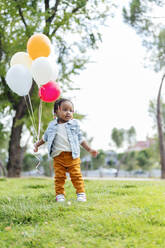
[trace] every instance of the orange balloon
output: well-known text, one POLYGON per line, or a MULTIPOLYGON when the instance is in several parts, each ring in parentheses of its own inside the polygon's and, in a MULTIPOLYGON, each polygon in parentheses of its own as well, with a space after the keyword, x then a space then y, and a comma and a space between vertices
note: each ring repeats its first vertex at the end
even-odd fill
POLYGON ((39 57, 48 57, 51 51, 51 43, 49 39, 46 35, 42 34, 35 34, 30 37, 27 43, 27 50, 29 54, 29 55, 33 60, 39 57))

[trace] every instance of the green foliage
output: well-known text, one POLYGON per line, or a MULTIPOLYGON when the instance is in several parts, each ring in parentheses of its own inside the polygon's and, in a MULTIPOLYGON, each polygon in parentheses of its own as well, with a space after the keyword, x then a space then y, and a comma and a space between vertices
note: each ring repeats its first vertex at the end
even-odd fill
MULTIPOLYGON (((56 55, 59 68, 59 74, 58 81, 63 91, 70 90, 72 89, 72 81, 73 75, 78 74, 85 66, 89 59, 87 53, 88 49, 97 49, 101 39, 100 27, 109 15, 108 8, 112 6, 112 1, 97 0, 93 2, 89 2, 84 0, 68 1, 63 0, 59 1, 24 0, 16 1, 2 0, 0 3, 0 103, 1 101, 0 112, 4 112, 5 108, 9 107, 11 112, 13 110, 19 112, 20 103, 22 98, 11 91, 8 87, 5 80, 5 76, 9 66, 11 57, 17 52, 22 51, 26 51, 26 45, 30 36, 38 32, 46 34, 52 42, 54 51, 56 55)), ((37 127, 38 125, 38 109, 39 105, 38 88, 34 82, 32 93, 31 94, 32 103, 37 127)), ((51 111, 52 105, 51 103, 43 103, 43 114, 41 130, 41 134, 45 128, 47 122, 52 119, 52 115, 51 111)), ((20 117, 18 124, 24 123, 28 129, 32 132, 32 124, 27 110, 26 113, 20 117)))
POLYGON ((140 16, 143 12, 141 8, 141 5, 140 0, 135 0, 131 2, 130 5, 130 15, 129 17, 127 11, 124 7, 123 11, 125 19, 126 20, 129 22, 130 22, 131 25, 135 25, 135 21, 136 23, 137 21, 138 20, 140 16))
POLYGON ((159 160, 160 160, 158 150, 158 145, 156 141, 151 147, 140 151, 132 151, 119 154, 118 155, 118 160, 121 161, 122 161, 122 168, 129 171, 139 169, 148 171, 152 168, 158 168, 160 167, 159 160))
POLYGON ((126 157, 125 158, 123 161, 123 166, 122 164, 123 169, 128 170, 126 171, 130 171, 134 170, 139 169, 137 161, 137 153, 136 151, 133 151, 129 152, 125 155, 127 156, 123 156, 126 154, 122 154, 122 155, 120 159, 121 161, 121 158, 126 157))
POLYGON ((126 139, 129 145, 133 145, 136 141, 136 131, 134 127, 132 126, 127 130, 126 131, 126 139))
POLYGON ((44 170, 44 175, 46 176, 50 176, 48 177, 52 176, 53 172, 52 160, 48 159, 48 157, 49 156, 45 155, 43 157, 42 155, 42 160, 41 161, 40 168, 42 166, 44 170))
POLYGON ((99 152, 96 158, 93 157, 92 159, 93 169, 97 169, 101 167, 105 166, 105 159, 106 155, 104 151, 101 149, 97 151, 99 152))
POLYGON ((0 202, 0 228, 1 234, 0 247, 30 248, 47 247, 52 248, 57 247, 78 248, 105 247, 128 248, 165 248, 165 232, 164 228, 165 224, 165 205, 161 203, 164 201, 164 193, 165 181, 127 181, 95 180, 86 180, 85 183, 88 201, 85 203, 80 203, 76 202, 76 195, 70 180, 66 184, 66 195, 67 199, 65 203, 55 203, 54 187, 52 179, 34 178, 24 179, 14 179, 0 180, 1 197, 0 202))
POLYGON ((111 137, 114 142, 116 146, 116 147, 120 148, 123 144, 124 140, 124 129, 120 129, 114 128, 113 127, 111 137))
POLYGON ((145 1, 141 0, 131 0, 128 8, 123 7, 123 15, 125 22, 132 26, 136 31, 139 35, 141 35, 143 41, 143 45, 147 48, 148 52, 148 62, 147 66, 151 66, 150 61, 152 61, 152 66, 154 66, 155 71, 160 71, 165 65, 165 45, 165 28, 162 17, 155 13, 159 13, 159 11, 156 12, 155 9, 158 9, 158 7, 162 7, 162 9, 165 5, 165 2, 162 0, 149 0, 145 1), (160 20, 159 22, 157 21, 160 20))
MULTIPOLYGON (((155 128, 157 128, 157 102, 154 98, 153 100, 150 100, 149 105, 148 111, 151 118, 152 118, 154 126, 153 124, 154 129, 155 128)), ((164 104, 163 99, 161 99, 161 108, 162 120, 164 124, 165 122, 165 102, 164 104)))
MULTIPOLYGON (((81 146, 80 147, 80 158, 82 159, 87 156, 90 156, 88 152, 81 146)), ((93 138, 90 137, 90 139, 85 131, 84 131, 82 131, 82 134, 85 139, 89 145, 91 145, 93 138)))
POLYGON ((36 170, 36 166, 38 165, 39 161, 38 159, 41 159, 40 160, 40 163, 38 168, 40 171, 42 167, 43 168, 44 176, 50 176, 48 177, 52 176, 53 173, 52 160, 48 159, 48 156, 47 155, 43 155, 42 157, 39 156, 37 160, 37 158, 32 154, 28 153, 30 154, 25 154, 23 161, 22 168, 22 170, 26 172, 29 171, 36 170))
POLYGON ((123 146, 124 142, 126 142, 130 145, 133 145, 135 143, 136 139, 136 131, 134 127, 132 126, 127 130, 122 128, 122 129, 113 128, 112 130, 111 137, 117 148, 119 148, 123 146))
MULTIPOLYGON (((159 139, 155 138, 153 144, 148 148, 144 150, 140 151, 130 151, 132 152, 127 151, 123 153, 118 153, 118 159, 120 167, 129 171, 134 170, 139 168, 145 170, 150 170, 152 166, 153 168, 159 167, 159 160, 160 162, 159 153, 159 147, 158 140, 159 139)), ((136 131, 134 127, 133 126, 128 129, 120 129, 114 128, 112 131, 112 136, 111 134, 112 139, 116 145, 116 147, 121 148, 125 141, 128 145, 134 145, 136 141, 136 131)), ((150 106, 150 114, 156 118, 155 115, 155 107, 154 102, 151 101, 150 106)))
POLYGON ((149 168, 152 164, 151 162, 152 154, 150 150, 148 149, 144 149, 146 150, 139 151, 137 155, 137 160, 139 167, 140 167, 145 170, 146 168, 149 169, 149 168))
POLYGON ((22 170, 25 171, 30 171, 34 169, 35 169, 34 164, 35 159, 34 155, 30 154, 25 154, 23 161, 22 170))
POLYGON ((0 161, 4 164, 6 164, 7 158, 8 158, 7 153, 6 151, 8 147, 9 135, 10 134, 4 127, 3 123, 0 122, 0 141, 1 139, 0 146, 0 161))

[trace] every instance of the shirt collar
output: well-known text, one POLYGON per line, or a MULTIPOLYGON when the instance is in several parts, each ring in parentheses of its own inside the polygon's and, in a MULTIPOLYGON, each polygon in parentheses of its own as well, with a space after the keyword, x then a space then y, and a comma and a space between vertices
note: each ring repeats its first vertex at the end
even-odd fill
MULTIPOLYGON (((73 120, 72 118, 71 121, 70 119, 67 123, 66 121, 66 124, 72 124, 73 120)), ((54 119, 54 124, 57 125, 58 125, 57 118, 54 119)))

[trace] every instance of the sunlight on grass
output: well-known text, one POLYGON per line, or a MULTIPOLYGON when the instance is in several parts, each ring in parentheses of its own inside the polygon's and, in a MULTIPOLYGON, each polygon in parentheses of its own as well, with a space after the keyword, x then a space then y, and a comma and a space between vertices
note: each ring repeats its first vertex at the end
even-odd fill
POLYGON ((68 248, 100 247, 125 248, 148 248, 165 247, 165 207, 164 203, 165 197, 165 181, 136 182, 132 181, 100 181, 86 180, 85 182, 88 201, 85 203, 77 203, 75 191, 70 181, 67 181, 66 186, 67 199, 65 203, 56 203, 55 198, 53 180, 36 178, 25 179, 21 179, 10 179, 0 180, 0 247, 6 248, 10 247, 17 248, 22 248, 26 247, 33 248, 55 248, 59 248, 63 247, 68 248))

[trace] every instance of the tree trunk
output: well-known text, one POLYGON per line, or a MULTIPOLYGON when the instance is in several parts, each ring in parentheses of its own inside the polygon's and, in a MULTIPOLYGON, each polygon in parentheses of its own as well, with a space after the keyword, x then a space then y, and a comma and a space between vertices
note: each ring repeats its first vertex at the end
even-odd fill
POLYGON ((122 164, 128 155, 128 152, 125 152, 120 161, 118 161, 117 168, 117 172, 115 173, 115 177, 118 177, 119 176, 120 168, 122 164))
MULTIPOLYGON (((9 144, 9 160, 7 165, 8 177, 20 177, 21 175, 22 162, 23 160, 24 154, 26 150, 26 145, 25 147, 21 147, 20 144, 21 137, 23 125, 23 123, 21 120, 20 124, 16 121, 19 121, 25 116, 27 109, 26 103, 24 98, 22 97, 17 105, 16 110, 15 118, 14 116, 13 121, 11 133, 9 144)), ((34 80, 32 86, 32 87, 29 93, 29 96, 31 96, 34 89, 35 84, 34 80)))
POLYGON ((20 123, 20 125, 17 121, 21 120, 24 116, 26 112, 26 104, 24 98, 21 98, 20 102, 17 105, 15 117, 13 118, 13 122, 12 126, 10 139, 9 144, 9 160, 7 165, 8 177, 20 177, 21 173, 22 162, 23 158, 23 154, 25 151, 25 149, 20 146, 21 134, 22 134, 23 122, 20 123))
POLYGON ((13 120, 13 124, 12 127, 10 140, 9 145, 9 160, 7 166, 8 173, 8 177, 20 177, 21 172, 22 156, 22 149, 20 146, 20 142, 22 130, 23 124, 17 125, 16 124, 16 115, 13 120))
POLYGON ((163 83, 165 77, 165 73, 162 78, 158 94, 157 101, 157 122, 158 132, 159 142, 160 154, 161 170, 161 178, 164 179, 165 179, 165 147, 164 138, 162 122, 161 105, 161 91, 163 83))

